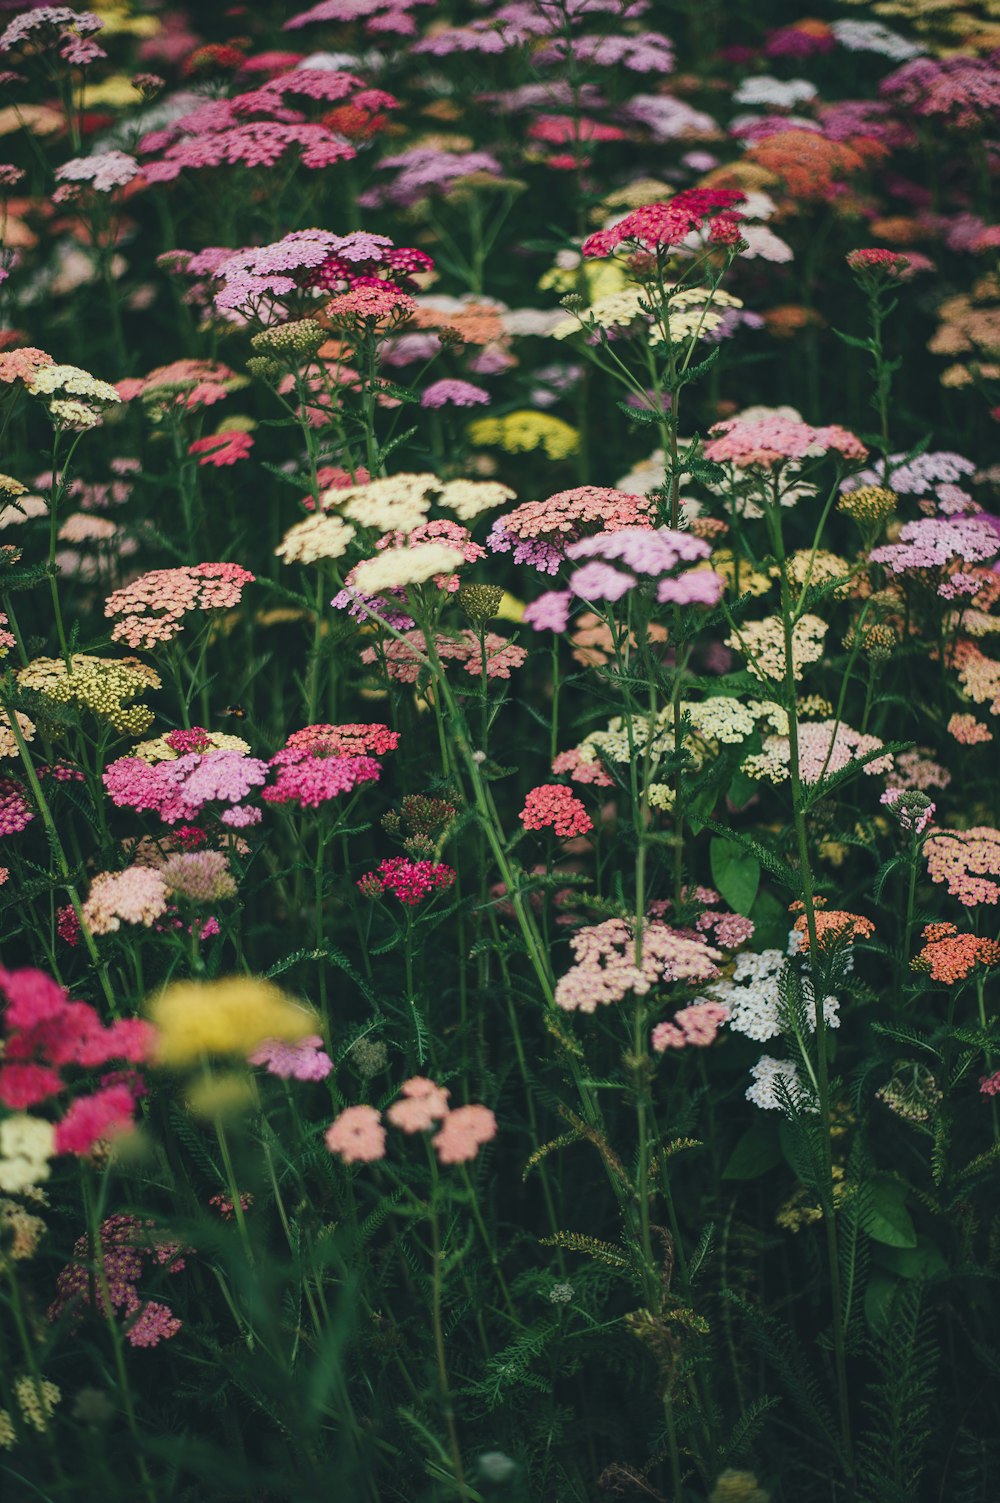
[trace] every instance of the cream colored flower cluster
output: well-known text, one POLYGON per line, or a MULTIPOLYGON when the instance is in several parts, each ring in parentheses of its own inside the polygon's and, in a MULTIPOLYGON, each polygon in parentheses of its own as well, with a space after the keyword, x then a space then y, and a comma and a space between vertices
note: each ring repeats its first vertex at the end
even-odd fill
POLYGON ((450 575, 464 563, 464 554, 458 549, 431 542, 413 548, 403 547, 387 549, 377 555, 358 564, 352 572, 351 585, 364 595, 374 596, 388 590, 426 583, 437 577, 450 575))
POLYGON ((294 524, 287 532, 274 552, 288 564, 311 564, 323 560, 337 559, 344 555, 355 536, 355 528, 341 517, 333 514, 317 512, 294 524))
POLYGON ((135 658, 107 659, 85 654, 73 654, 70 659, 69 671, 62 658, 37 658, 17 673, 20 687, 34 690, 54 704, 85 708, 123 733, 141 735, 152 723, 153 713, 146 705, 127 703, 137 698, 147 690, 161 688, 161 680, 156 672, 135 658))
POLYGON ((22 1113, 16 1113, 5 1118, 0 1124, 0 1191, 12 1194, 19 1194, 49 1178, 50 1172, 50 1159, 55 1151, 55 1127, 51 1122, 22 1113))
MULTIPOLYGON (((784 628, 780 616, 774 615, 760 621, 744 623, 726 639, 726 645, 745 656, 748 671, 760 679, 784 680, 786 670, 784 628)), ((794 624, 791 635, 794 678, 800 679, 805 666, 821 658, 828 626, 822 619, 812 614, 804 614, 794 624)))
MULTIPOLYGON (((170 745, 166 735, 136 743, 129 754, 150 764, 175 760, 184 753, 170 745)), ((215 750, 232 750, 248 756, 251 749, 249 743, 240 737, 224 733, 203 731, 206 751, 215 750)))
POLYGON ((26 383, 28 392, 44 400, 55 425, 77 431, 83 431, 97 426, 105 409, 121 403, 122 399, 115 387, 95 377, 83 369, 72 365, 53 364, 43 366, 32 372, 26 383))

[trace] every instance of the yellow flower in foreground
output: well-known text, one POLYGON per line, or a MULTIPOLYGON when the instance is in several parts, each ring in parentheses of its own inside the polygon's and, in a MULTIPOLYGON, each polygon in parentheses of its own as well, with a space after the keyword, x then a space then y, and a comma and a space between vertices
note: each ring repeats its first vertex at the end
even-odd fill
POLYGON ((158 1056, 160 1063, 170 1066, 185 1066, 208 1054, 247 1056, 263 1039, 274 1038, 292 1043, 318 1030, 317 1015, 285 994, 280 988, 262 978, 237 976, 210 981, 184 981, 171 984, 149 1003, 149 1016, 159 1031, 158 1056))

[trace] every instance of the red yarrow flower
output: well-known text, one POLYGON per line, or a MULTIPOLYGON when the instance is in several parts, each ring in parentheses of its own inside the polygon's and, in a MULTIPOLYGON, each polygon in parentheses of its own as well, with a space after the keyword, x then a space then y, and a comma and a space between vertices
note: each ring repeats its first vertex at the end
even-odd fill
POLYGON ((229 466, 248 457, 254 445, 254 440, 249 433, 237 431, 216 434, 196 440, 189 445, 188 454, 200 456, 198 462, 200 466, 211 465, 216 467, 229 466))
POLYGON ((593 829, 593 824, 581 800, 565 785, 543 784, 530 791, 519 817, 526 830, 552 829, 556 835, 567 838, 586 834, 593 829))
POLYGON ((719 210, 727 214, 727 233, 736 217, 731 211, 745 199, 739 191, 724 189, 690 189, 676 195, 667 202, 642 206, 627 214, 614 226, 591 235, 583 242, 582 253, 585 258, 605 258, 622 244, 653 250, 681 244, 691 232, 699 230, 719 210))

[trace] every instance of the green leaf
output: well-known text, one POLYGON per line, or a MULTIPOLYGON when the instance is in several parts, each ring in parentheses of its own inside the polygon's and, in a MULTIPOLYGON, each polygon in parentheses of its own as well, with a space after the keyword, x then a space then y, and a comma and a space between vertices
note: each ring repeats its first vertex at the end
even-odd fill
POLYGON ((862 339, 845 333, 836 329, 831 330, 837 338, 850 347, 862 350, 868 353, 873 353, 870 339, 862 339))
POLYGON ((947 1273, 948 1263, 940 1248, 927 1237, 919 1236, 915 1248, 901 1248, 894 1245, 882 1245, 876 1250, 875 1256, 878 1266, 901 1278, 924 1280, 947 1273))
POLYGON ((885 1336, 888 1328, 898 1285, 896 1280, 888 1274, 876 1270, 870 1278, 865 1295, 864 1306, 866 1319, 872 1335, 878 1338, 885 1336))
POLYGON ((750 1180, 760 1176, 781 1162, 783 1155, 776 1125, 771 1121, 754 1123, 739 1140, 723 1171, 722 1178, 729 1180, 750 1180))
POLYGON ((759 887, 761 871, 759 860, 736 842, 717 837, 710 841, 710 863, 714 885, 731 908, 742 915, 748 915, 755 899, 759 887))
POLYGON ((870 1185, 864 1229, 874 1241, 896 1248, 912 1249, 917 1247, 917 1234, 905 1205, 906 1187, 893 1180, 878 1175, 870 1185))

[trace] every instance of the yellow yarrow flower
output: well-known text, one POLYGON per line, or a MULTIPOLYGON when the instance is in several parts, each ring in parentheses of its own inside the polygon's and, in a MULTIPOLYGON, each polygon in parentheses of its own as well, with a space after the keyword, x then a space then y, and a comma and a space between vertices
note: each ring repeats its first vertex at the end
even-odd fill
POLYGON ((468 432, 472 444, 496 446, 510 453, 530 452, 541 447, 548 457, 553 460, 565 458, 577 452, 579 445, 578 431, 563 420, 547 414, 521 410, 499 417, 484 418, 469 424, 468 432))
POLYGON ((204 1055, 234 1055, 245 1057, 265 1039, 273 1038, 293 1043, 318 1030, 317 1014, 289 996, 274 984, 260 977, 235 976, 209 981, 192 980, 173 983, 148 1003, 148 1014, 158 1031, 157 1055, 160 1063, 175 1068, 197 1063, 204 1055))

